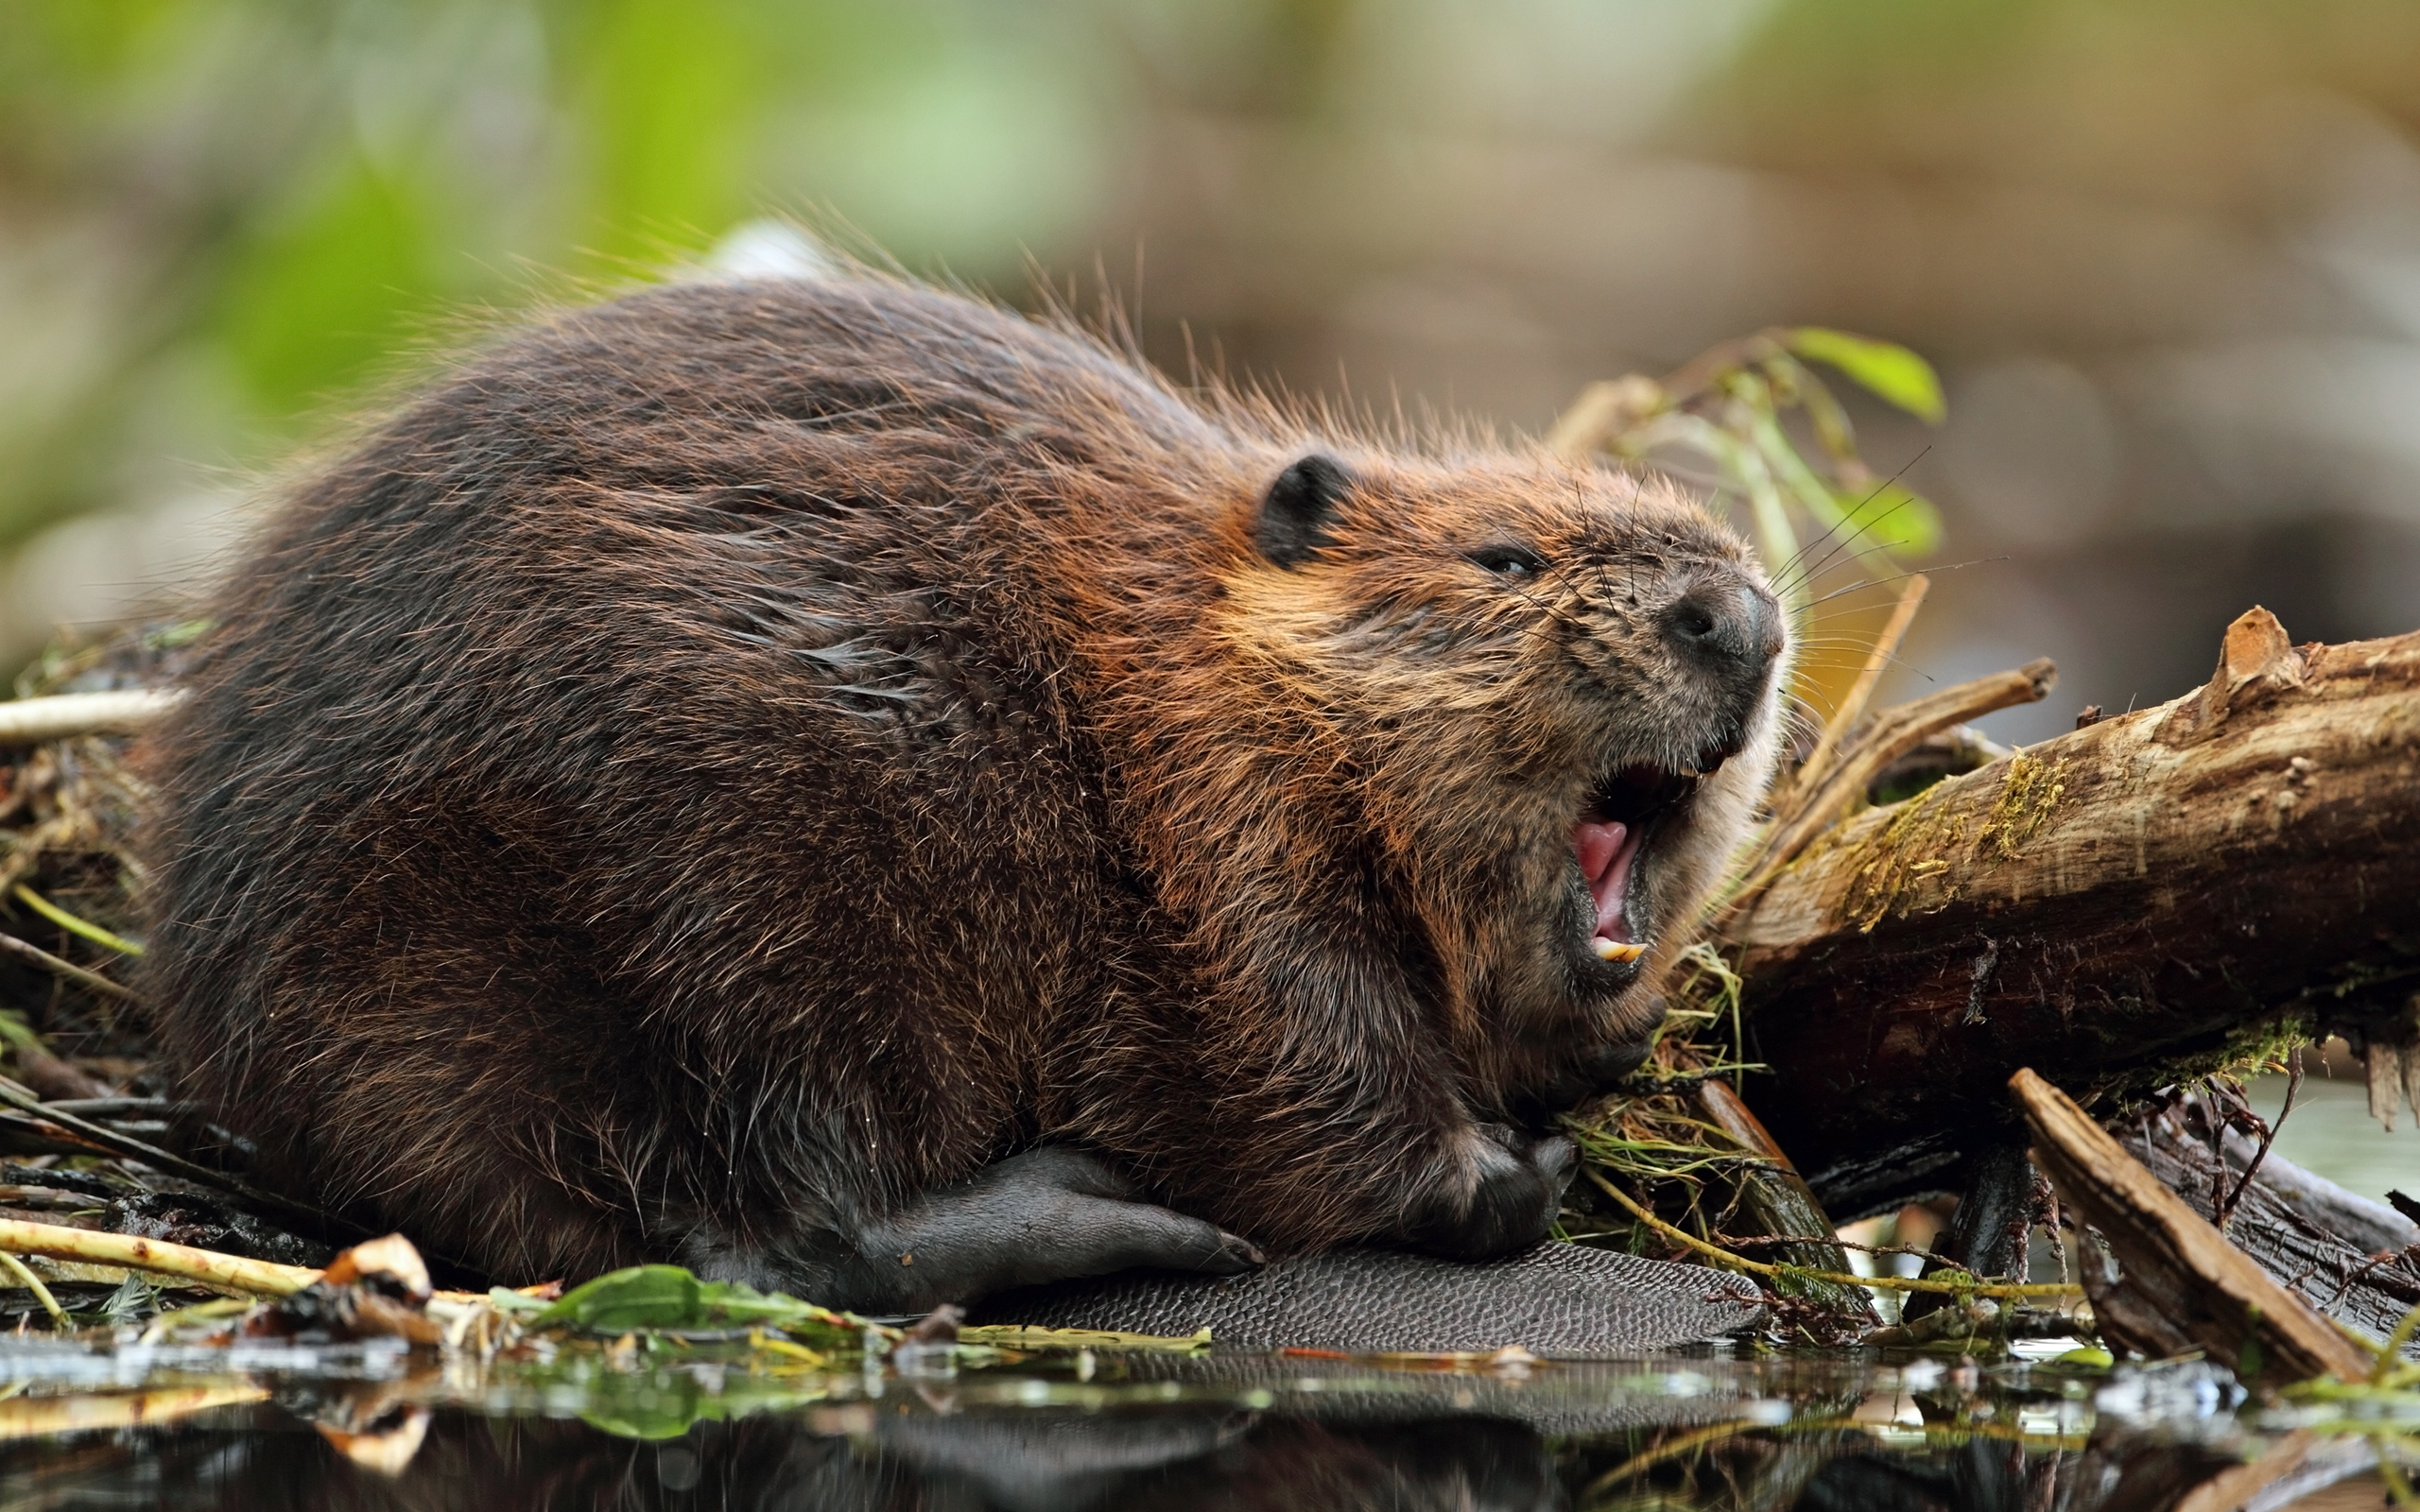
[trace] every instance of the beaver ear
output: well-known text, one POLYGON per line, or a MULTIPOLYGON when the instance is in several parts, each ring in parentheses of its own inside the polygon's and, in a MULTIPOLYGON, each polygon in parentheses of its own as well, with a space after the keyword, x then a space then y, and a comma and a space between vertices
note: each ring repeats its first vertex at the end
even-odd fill
POLYGON ((1294 568, 1328 541, 1326 530, 1336 506, 1354 486, 1353 476, 1340 462, 1321 453, 1299 458, 1277 476, 1263 500, 1254 540, 1262 554, 1279 567, 1294 568))

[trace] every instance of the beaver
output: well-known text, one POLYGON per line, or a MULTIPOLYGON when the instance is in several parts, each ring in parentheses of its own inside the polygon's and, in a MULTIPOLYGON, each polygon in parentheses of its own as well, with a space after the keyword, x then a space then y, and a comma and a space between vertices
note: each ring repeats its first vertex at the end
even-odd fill
POLYGON ((1574 1154, 1539 1116, 1634 1066, 1662 1013, 1651 974, 1741 833, 1774 762, 1783 616, 1744 542, 1667 486, 1465 434, 1388 438, 1251 391, 1181 388, 1076 323, 862 270, 840 277, 679 282, 540 318, 472 353, 293 485, 221 590, 182 704, 145 757, 158 794, 147 990, 178 1084, 256 1143, 259 1177, 516 1282, 663 1260, 845 1306, 890 1313, 1135 1264, 1218 1273, 1357 1241, 1477 1260, 1528 1246, 1552 1224, 1574 1154))

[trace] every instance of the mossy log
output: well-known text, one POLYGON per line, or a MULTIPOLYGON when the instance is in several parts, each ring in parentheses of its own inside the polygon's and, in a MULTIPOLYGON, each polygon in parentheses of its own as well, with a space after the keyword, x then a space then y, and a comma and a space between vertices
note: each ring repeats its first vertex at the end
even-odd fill
POLYGON ((1745 1094, 1838 1219, 1877 1210, 1916 1191, 1957 1187, 1956 1166, 2015 1136, 2007 1078, 2029 1064, 2081 1097, 2146 1088, 2238 1057, 2289 1019, 2394 1047, 2411 1040, 2413 994, 2420 982, 2420 633, 2374 642, 2293 647, 2274 617, 2257 609, 2235 622, 2211 682, 2173 702, 2089 725, 1835 826, 1816 838, 1724 920, 1745 984, 1749 1057, 1773 1069, 1750 1080, 1745 1094))

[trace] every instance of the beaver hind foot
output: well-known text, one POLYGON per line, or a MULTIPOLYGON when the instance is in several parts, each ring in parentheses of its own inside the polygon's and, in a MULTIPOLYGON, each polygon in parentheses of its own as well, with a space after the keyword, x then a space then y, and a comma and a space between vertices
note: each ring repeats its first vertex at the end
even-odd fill
POLYGON ((805 1254, 750 1253, 697 1244, 683 1259, 709 1279, 739 1280, 813 1297, 826 1305, 874 1314, 913 1314, 1006 1290, 1137 1268, 1222 1278, 1258 1267, 1264 1256, 1247 1241, 1200 1220, 1132 1199, 1132 1186, 1090 1154, 1063 1146, 1043 1146, 994 1163, 964 1181, 932 1190, 856 1233, 850 1244, 805 1254))

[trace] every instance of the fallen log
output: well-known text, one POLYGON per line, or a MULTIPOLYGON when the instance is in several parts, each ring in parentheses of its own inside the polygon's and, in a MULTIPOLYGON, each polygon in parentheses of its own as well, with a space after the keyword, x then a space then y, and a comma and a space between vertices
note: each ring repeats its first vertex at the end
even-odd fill
POLYGON ((2016 1135, 2004 1087, 2017 1066, 2032 1065, 2080 1095, 2110 1102, 2241 1056, 2278 1028, 2338 1029, 2391 1047, 2411 1040, 2412 995, 2420 975, 2420 633, 2377 642, 2293 647, 2273 616, 2255 609, 2233 625, 2210 683, 2166 705, 2100 721, 1839 824, 1813 838, 1730 913, 1722 933, 1738 956, 1750 1058, 1775 1069, 1750 1080, 1745 1095, 1837 1220, 1880 1210, 1923 1190, 1957 1190, 1973 1157, 2016 1135))

